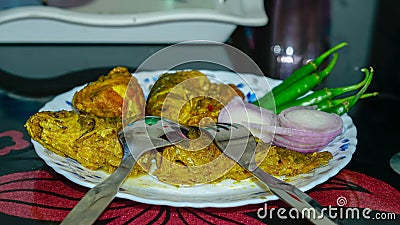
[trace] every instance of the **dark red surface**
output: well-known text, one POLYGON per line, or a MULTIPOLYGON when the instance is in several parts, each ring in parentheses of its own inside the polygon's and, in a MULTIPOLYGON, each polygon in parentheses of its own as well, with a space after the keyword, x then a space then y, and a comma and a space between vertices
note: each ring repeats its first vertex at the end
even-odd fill
MULTIPOLYGON (((0 177, 0 213, 22 218, 39 221, 45 221, 60 222, 85 194, 87 189, 72 183, 60 175, 46 169, 32 171, 11 173, 0 177)), ((109 206, 99 219, 99 222, 103 221, 109 224, 149 224, 210 224, 267 224, 271 221, 269 217, 263 220, 258 215, 262 215, 259 211, 265 207, 269 210, 273 208, 284 208, 289 209, 287 205, 279 200, 267 202, 266 204, 257 204, 231 208, 178 208, 165 206, 144 204, 117 198, 109 206)), ((400 192, 389 185, 379 180, 357 172, 347 170, 343 170, 336 176, 308 192, 311 196, 325 207, 336 207, 364 209, 368 208, 375 212, 391 212, 400 215, 400 192), (341 199, 346 202, 339 203, 337 199, 341 199)), ((371 212, 370 216, 375 215, 371 212)))

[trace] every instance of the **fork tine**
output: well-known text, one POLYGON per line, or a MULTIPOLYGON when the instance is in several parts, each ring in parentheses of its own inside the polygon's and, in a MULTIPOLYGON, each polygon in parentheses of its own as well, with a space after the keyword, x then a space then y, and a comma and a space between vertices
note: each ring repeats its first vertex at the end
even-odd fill
POLYGON ((237 124, 223 123, 218 122, 216 125, 218 127, 222 127, 227 130, 230 130, 231 128, 232 127, 238 129, 240 128, 237 124))
POLYGON ((225 129, 229 130, 229 127, 234 127, 234 124, 224 123, 220 123, 220 122, 216 124, 216 127, 221 127, 225 129))

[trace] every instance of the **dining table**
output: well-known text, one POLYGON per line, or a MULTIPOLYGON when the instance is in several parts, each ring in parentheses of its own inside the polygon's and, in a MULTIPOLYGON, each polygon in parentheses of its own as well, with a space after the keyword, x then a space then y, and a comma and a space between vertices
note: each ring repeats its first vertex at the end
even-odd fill
MULTIPOLYGON (((94 80, 98 76, 111 68, 101 68, 94 70, 86 70, 69 73, 45 81, 11 76, 4 71, 0 71, 1 88, 0 93, 0 224, 48 224, 59 224, 89 189, 72 181, 49 166, 37 153, 24 125, 28 119, 56 96, 74 87, 94 80)), ((346 224, 398 224, 400 220, 400 176, 389 165, 390 158, 399 151, 398 142, 399 134, 398 130, 399 118, 395 110, 385 110, 400 102, 399 98, 384 94, 358 102, 348 114, 357 129, 357 139, 356 150, 346 166, 328 179, 305 192, 327 209, 346 224)), ((225 207, 201 207, 173 206, 156 202, 148 203, 116 197, 94 224, 248 224, 311 224, 307 219, 290 214, 291 207, 280 199, 256 203, 225 207)))

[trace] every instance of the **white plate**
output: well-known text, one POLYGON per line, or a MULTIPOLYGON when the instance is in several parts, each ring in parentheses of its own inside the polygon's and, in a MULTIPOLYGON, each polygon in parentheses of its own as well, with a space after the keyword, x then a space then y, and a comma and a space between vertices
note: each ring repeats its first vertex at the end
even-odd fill
MULTIPOLYGON (((166 205, 180 207, 231 207, 265 202, 266 201, 279 199, 274 195, 266 192, 249 179, 239 182, 234 182, 229 179, 217 184, 208 184, 191 187, 176 187, 159 182, 151 176, 144 176, 137 178, 130 178, 123 184, 121 189, 116 196, 144 203, 166 205)), ((356 136, 357 132, 351 118, 347 115, 343 115, 344 127, 343 132, 328 145, 323 151, 330 151, 333 155, 333 159, 326 165, 316 169, 310 173, 301 175, 290 179, 290 183, 295 185, 302 190, 306 191, 324 182, 336 174, 349 163, 356 148, 357 141, 356 136)), ((89 170, 83 167, 75 161, 69 158, 62 157, 46 149, 37 142, 32 141, 37 154, 50 166, 56 171, 77 184, 91 188, 108 176, 106 172, 89 170)), ((253 98, 267 92, 269 83, 272 87, 280 82, 280 81, 249 74, 242 74, 238 75, 234 73, 222 71, 203 71, 215 82, 220 81, 234 83, 246 94, 247 98, 253 98)), ((63 109, 72 110, 71 105, 71 100, 74 93, 84 86, 80 86, 73 89, 56 97, 45 105, 40 111, 47 110, 54 111, 63 109)), ((149 89, 161 72, 157 71, 150 72, 141 72, 135 75, 138 79, 139 83, 147 96, 149 89)))

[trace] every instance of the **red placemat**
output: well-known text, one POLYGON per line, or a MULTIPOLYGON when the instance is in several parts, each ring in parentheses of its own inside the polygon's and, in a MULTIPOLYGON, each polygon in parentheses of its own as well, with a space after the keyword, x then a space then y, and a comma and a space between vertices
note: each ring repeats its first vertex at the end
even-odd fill
MULTIPOLYGON (((0 212, 8 215, 35 220, 41 220, 58 222, 62 220, 84 195, 88 189, 75 184, 58 174, 44 170, 15 173, 0 177, 0 212)), ((272 217, 264 216, 267 210, 272 216, 273 212, 277 213, 279 208, 289 211, 291 208, 282 201, 278 200, 268 202, 264 204, 257 204, 231 208, 178 208, 166 206, 144 204, 128 200, 116 198, 99 219, 108 224, 142 224, 146 223, 159 224, 266 224, 272 217)), ((342 170, 339 174, 320 185, 307 192, 312 197, 325 207, 331 207, 337 210, 342 209, 366 209, 370 211, 390 212, 392 216, 400 213, 400 192, 393 187, 379 180, 357 172, 346 170, 342 170)))

